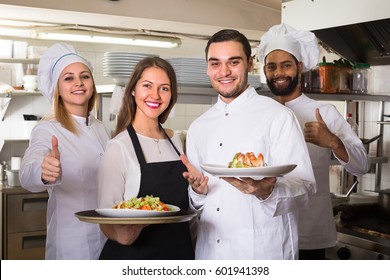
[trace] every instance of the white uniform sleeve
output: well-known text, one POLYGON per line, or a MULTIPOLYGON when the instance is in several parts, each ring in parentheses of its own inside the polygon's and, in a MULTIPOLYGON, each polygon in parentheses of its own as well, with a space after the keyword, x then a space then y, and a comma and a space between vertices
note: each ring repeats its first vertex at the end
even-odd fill
POLYGON ((140 180, 140 168, 137 159, 132 159, 126 146, 121 142, 115 139, 108 141, 108 143, 100 165, 98 173, 98 204, 99 208, 110 208, 115 204, 121 201, 137 196, 139 190, 140 180))
MULTIPOLYGON (((55 183, 51 184, 43 184, 41 178, 42 170, 41 166, 43 159, 46 155, 51 149, 51 139, 54 133, 49 127, 50 123, 46 123, 38 124, 32 131, 29 146, 26 150, 22 160, 20 169, 19 173, 19 177, 22 187, 32 192, 40 192, 44 191, 48 189, 48 187, 56 186, 61 184, 61 178, 58 178, 55 183)), ((61 148, 59 143, 60 154, 61 152, 61 148)))
MULTIPOLYGON (((191 134, 192 133, 191 129, 187 131, 186 146, 186 154, 192 165, 198 170, 202 172, 200 165, 198 156, 196 152, 196 149, 193 144, 191 134)), ((201 209, 204 204, 206 199, 206 195, 197 194, 197 193, 192 190, 191 186, 188 187, 189 196, 190 208, 195 209, 201 209)))
POLYGON ((356 176, 361 176, 368 172, 370 167, 368 154, 364 147, 363 143, 353 131, 350 126, 337 110, 334 106, 330 106, 328 114, 333 119, 329 121, 325 120, 330 131, 338 137, 343 143, 347 151, 349 157, 349 161, 345 162, 339 159, 335 156, 346 170, 352 174, 356 176))
POLYGON ((271 161, 273 166, 282 165, 288 163, 297 165, 297 167, 291 172, 282 177, 278 178, 273 193, 264 201, 260 200, 266 213, 271 216, 276 216, 283 215, 290 212, 295 211, 305 206, 309 200, 309 195, 316 192, 315 180, 309 155, 300 126, 294 114, 290 112, 292 118, 286 118, 277 127, 275 124, 275 129, 271 131, 271 139, 273 139, 271 148, 272 154, 271 161))

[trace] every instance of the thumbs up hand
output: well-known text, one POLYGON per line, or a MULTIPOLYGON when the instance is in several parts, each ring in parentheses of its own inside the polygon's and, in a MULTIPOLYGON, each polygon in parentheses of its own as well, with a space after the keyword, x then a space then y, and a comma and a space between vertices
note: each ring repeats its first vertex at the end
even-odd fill
POLYGON ((50 151, 44 158, 41 166, 42 170, 41 178, 43 182, 50 183, 51 183, 55 182, 58 177, 60 176, 61 168, 60 159, 60 155, 58 147, 58 140, 56 136, 52 136, 51 142, 52 146, 52 148, 50 151))
POLYGON ((339 139, 338 138, 338 137, 333 134, 328 128, 322 117, 318 108, 315 110, 315 114, 317 122, 309 122, 305 123, 304 132, 305 141, 319 146, 321 147, 325 147, 332 148, 330 145, 339 139), (336 136, 337 140, 335 138, 336 136))
POLYGON ((58 138, 57 140, 56 136, 52 136, 51 142, 52 144, 52 148, 51 152, 50 152, 53 157, 59 160, 60 158, 60 154, 58 148, 58 138))

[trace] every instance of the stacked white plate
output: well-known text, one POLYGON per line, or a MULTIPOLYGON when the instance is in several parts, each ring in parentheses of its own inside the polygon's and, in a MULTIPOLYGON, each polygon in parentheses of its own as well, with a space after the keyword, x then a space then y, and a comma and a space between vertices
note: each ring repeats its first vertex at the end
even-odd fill
POLYGON ((103 56, 103 75, 108 76, 113 78, 116 84, 125 85, 128 81, 132 73, 134 68, 139 61, 146 57, 151 56, 156 56, 156 55, 140 53, 126 52, 106 52, 103 56))
POLYGON ((189 58, 170 58, 166 60, 168 60, 171 64, 175 70, 178 84, 183 84, 197 86, 205 86, 210 87, 210 81, 207 75, 207 63, 205 59, 189 58))

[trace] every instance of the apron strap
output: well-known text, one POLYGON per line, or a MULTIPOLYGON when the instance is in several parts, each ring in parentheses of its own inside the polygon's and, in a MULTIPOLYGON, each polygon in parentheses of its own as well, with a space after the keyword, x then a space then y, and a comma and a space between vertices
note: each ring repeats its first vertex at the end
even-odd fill
POLYGON ((163 132, 171 144, 174 149, 180 158, 180 153, 173 143, 170 138, 167 134, 166 132, 162 127, 160 123, 159 122, 159 126, 160 128, 163 132))
POLYGON ((141 165, 146 164, 146 161, 142 151, 140 143, 132 124, 130 124, 127 128, 128 133, 133 143, 134 148, 138 159, 138 161, 140 164, 141 165))
MULTIPOLYGON (((141 164, 146 164, 146 161, 142 151, 140 143, 132 124, 130 124, 127 129, 129 135, 133 143, 134 148, 139 162, 141 164)), ((159 125, 160 129, 161 129, 168 140, 180 158, 180 154, 181 155, 179 151, 173 143, 169 136, 168 136, 166 132, 161 125, 160 123, 159 125)))

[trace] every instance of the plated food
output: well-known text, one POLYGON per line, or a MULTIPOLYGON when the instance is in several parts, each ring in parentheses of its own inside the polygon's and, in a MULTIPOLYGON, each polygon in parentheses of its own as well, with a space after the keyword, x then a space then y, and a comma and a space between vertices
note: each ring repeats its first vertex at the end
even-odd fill
POLYGON ((261 167, 266 166, 266 165, 264 161, 264 157, 262 153, 259 153, 257 158, 253 152, 248 152, 244 154, 244 153, 239 152, 234 155, 234 156, 232 161, 228 163, 228 168, 244 168, 257 167, 261 167))
POLYGON ((120 218, 137 218, 156 217, 169 216, 177 214, 181 209, 174 205, 167 204, 161 201, 159 197, 149 196, 143 197, 134 197, 128 200, 119 202, 110 208, 103 208, 95 209, 96 212, 103 216, 109 217, 120 218))
POLYGON ((225 165, 211 164, 201 164, 201 168, 205 171, 214 176, 221 177, 252 177, 250 178, 257 177, 281 177, 285 175, 295 169, 297 165, 295 164, 284 165, 274 166, 269 166, 246 168, 230 168, 225 165))
POLYGON ((159 197, 155 197, 146 195, 148 196, 138 198, 134 197, 126 201, 122 201, 116 204, 111 208, 116 209, 130 209, 140 210, 161 211, 169 211, 171 210, 168 205, 162 202, 159 197))

